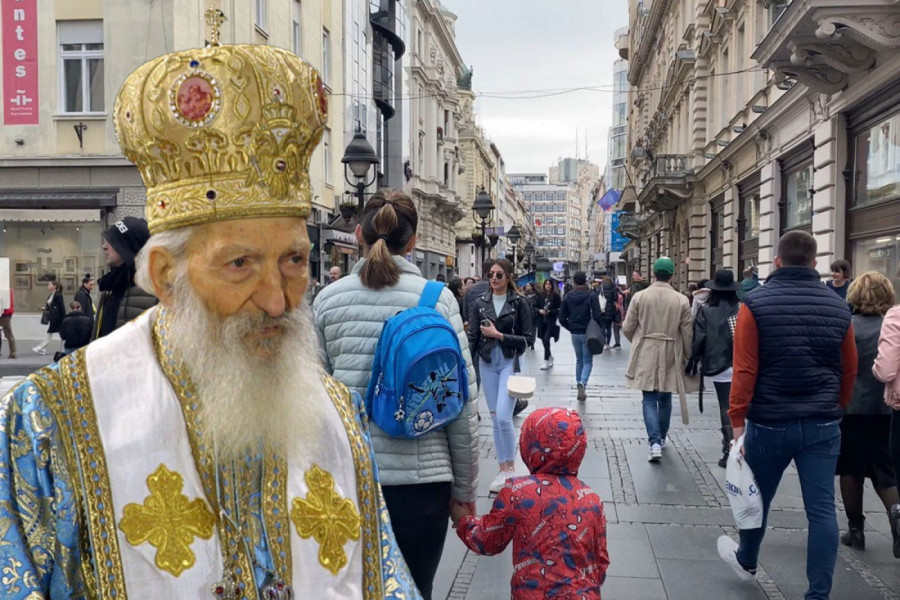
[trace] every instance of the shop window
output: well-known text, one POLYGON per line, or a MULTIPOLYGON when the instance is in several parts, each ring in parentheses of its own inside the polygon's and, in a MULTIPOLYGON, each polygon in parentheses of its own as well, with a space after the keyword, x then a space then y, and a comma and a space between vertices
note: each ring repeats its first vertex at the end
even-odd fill
MULTIPOLYGON (((10 281, 17 313, 37 313, 41 311, 48 297, 47 283, 53 279, 61 284, 66 306, 72 301, 86 273, 96 278, 106 273, 107 267, 102 256, 101 245, 103 229, 98 212, 84 210, 85 213, 94 213, 96 220, 88 221, 3 221, 3 234, 0 238, 0 255, 10 258, 10 281)), ((95 287, 93 296, 95 305, 100 295, 95 287)), ((52 218, 53 210, 48 210, 48 219, 52 218)), ((41 210, 34 210, 35 216, 40 216, 41 210)))
POLYGON ((813 156, 811 143, 807 143, 781 160, 782 178, 781 200, 779 201, 781 229, 781 233, 792 230, 804 230, 811 233, 813 196, 813 181, 814 171, 812 162, 813 156))
POLYGON ((853 240, 850 245, 851 262, 854 274, 860 274, 869 271, 876 271, 888 277, 892 282, 895 289, 900 289, 900 228, 896 228, 892 233, 879 235, 863 239, 853 240))
POLYGON ((758 264, 759 248, 760 187, 760 176, 756 174, 746 181, 739 184, 738 189, 739 194, 738 199, 739 205, 738 222, 738 272, 736 276, 740 277, 740 275, 746 267, 758 264))
POLYGON ((60 112, 77 114, 84 113, 103 113, 105 108, 103 21, 98 21, 58 21, 60 97, 60 112))
POLYGON ((867 128, 855 137, 853 150, 854 154, 853 173, 854 180, 852 203, 852 207, 862 207, 900 198, 900 112, 867 128))

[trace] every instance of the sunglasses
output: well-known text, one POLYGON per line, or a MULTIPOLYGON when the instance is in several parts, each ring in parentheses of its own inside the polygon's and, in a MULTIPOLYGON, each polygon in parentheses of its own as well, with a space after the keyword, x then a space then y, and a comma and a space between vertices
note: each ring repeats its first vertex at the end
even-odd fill
POLYGON ((489 278, 499 280, 504 278, 505 274, 504 272, 492 272, 490 273, 489 274, 489 278))

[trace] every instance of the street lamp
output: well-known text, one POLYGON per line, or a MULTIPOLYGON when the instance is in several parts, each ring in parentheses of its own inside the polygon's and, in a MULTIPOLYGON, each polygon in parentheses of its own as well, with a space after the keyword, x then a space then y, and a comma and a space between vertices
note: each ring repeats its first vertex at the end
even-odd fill
POLYGON ((482 244, 481 245, 481 259, 482 265, 485 261, 485 254, 486 242, 488 238, 486 234, 486 224, 491 218, 494 207, 490 195, 485 191, 484 187, 481 187, 473 202, 472 209, 474 219, 480 224, 482 244))
POLYGON ((517 245, 522 236, 519 229, 514 223, 507 233, 507 238, 512 247, 513 253, 513 273, 515 276, 517 263, 517 245))
POLYGON ((526 267, 527 272, 531 267, 533 263, 533 257, 535 249, 534 244, 530 241, 525 244, 524 251, 527 257, 528 267, 526 267))
POLYGON ((364 210, 365 198, 365 189, 376 180, 379 160, 374 150, 362 132, 356 132, 347 147, 341 161, 345 166, 345 179, 349 185, 355 187, 358 204, 358 223, 361 223, 364 210), (369 173, 371 165, 375 167, 370 180, 369 173), (351 173, 353 178, 351 181, 351 173))

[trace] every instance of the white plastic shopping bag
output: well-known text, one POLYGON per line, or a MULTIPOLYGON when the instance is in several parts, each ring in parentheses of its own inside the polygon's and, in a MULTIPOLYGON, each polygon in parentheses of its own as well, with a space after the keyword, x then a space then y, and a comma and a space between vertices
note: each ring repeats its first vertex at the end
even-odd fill
POLYGON ((761 527, 763 514, 763 502, 754 476, 750 467, 746 462, 742 454, 744 434, 732 446, 729 453, 726 470, 726 491, 736 523, 737 529, 755 529, 761 527))

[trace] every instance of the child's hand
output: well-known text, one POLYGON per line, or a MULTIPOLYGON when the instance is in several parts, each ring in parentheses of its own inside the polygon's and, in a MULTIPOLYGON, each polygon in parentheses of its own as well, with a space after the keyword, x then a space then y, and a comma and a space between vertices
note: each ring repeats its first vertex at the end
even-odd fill
POLYGON ((451 521, 454 528, 458 526, 459 521, 465 516, 474 516, 476 513, 474 503, 463 503, 456 500, 451 500, 451 505, 450 509, 451 515, 451 521))

